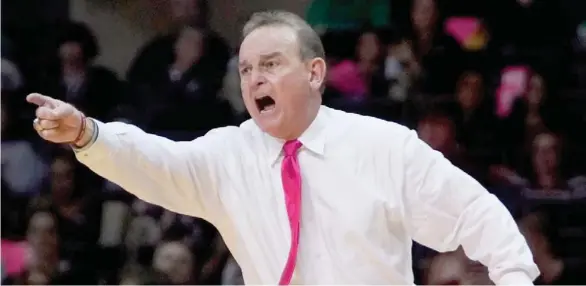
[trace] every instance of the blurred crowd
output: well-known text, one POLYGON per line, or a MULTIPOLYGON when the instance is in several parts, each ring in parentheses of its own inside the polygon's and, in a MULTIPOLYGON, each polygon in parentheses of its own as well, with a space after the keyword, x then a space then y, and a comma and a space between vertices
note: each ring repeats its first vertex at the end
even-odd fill
MULTIPOLYGON (((417 130, 419 137, 477 180, 504 203, 516 219, 542 273, 536 284, 586 284, 586 81, 586 2, 579 0, 314 0, 306 10, 306 18, 321 35, 326 49, 329 70, 323 104, 336 108, 398 122, 417 130)), ((132 123, 150 132, 176 140, 192 140, 213 128, 241 122, 248 118, 240 97, 236 47, 232 48, 209 24, 210 3, 204 0, 169 0, 174 28, 144 44, 135 56, 124 79, 93 61, 101 53, 98 41, 86 24, 79 22, 60 22, 33 28, 2 23, 1 59, 2 271, 3 284, 243 284, 241 271, 214 227, 200 219, 177 214, 139 200, 111 182, 102 179, 77 162, 69 147, 43 143, 31 128, 34 111, 23 99, 30 92, 38 92, 72 103, 87 115, 103 121, 122 121, 132 123)), ((413 267, 417 284, 453 285, 460 284, 491 284, 485 267, 467 259, 462 250, 439 254, 414 242, 413 267)))

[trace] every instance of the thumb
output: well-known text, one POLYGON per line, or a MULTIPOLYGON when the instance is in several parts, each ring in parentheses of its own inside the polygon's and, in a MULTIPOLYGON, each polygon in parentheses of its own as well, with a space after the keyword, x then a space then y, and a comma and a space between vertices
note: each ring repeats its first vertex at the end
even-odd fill
POLYGON ((45 106, 54 107, 58 104, 56 104, 57 100, 53 99, 53 98, 36 93, 31 93, 33 94, 29 94, 26 98, 27 102, 34 104, 38 106, 45 106))

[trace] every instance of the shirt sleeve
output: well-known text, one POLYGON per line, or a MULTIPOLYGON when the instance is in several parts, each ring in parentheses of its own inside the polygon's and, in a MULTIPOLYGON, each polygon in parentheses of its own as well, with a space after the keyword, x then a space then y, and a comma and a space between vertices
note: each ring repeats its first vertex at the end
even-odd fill
POLYGON ((85 148, 75 150, 77 159, 97 174, 113 182, 144 201, 161 206, 174 212, 190 215, 210 220, 221 216, 220 212, 223 208, 220 201, 217 186, 223 174, 219 165, 229 148, 228 143, 234 141, 228 139, 233 130, 229 127, 212 130, 207 134, 192 141, 177 142, 158 136, 146 133, 135 126, 117 122, 104 124, 94 119, 98 131, 95 142, 85 148))
POLYGON ((435 151, 417 137, 416 133, 411 130, 404 144, 405 179, 404 188, 408 221, 407 226, 413 239, 419 243, 440 252, 453 251, 461 245, 469 258, 488 266, 490 279, 498 285, 508 284, 531 285, 540 272, 534 263, 530 250, 516 223, 504 205, 493 195, 489 193, 474 179, 453 165, 439 153, 435 151))

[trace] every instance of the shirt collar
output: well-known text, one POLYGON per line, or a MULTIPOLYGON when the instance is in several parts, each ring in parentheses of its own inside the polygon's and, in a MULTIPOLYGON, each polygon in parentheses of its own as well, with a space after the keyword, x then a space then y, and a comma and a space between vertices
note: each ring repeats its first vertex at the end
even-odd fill
MULTIPOLYGON (((303 148, 307 149, 312 152, 321 156, 323 156, 325 147, 326 113, 326 108, 328 107, 321 106, 315 119, 305 131, 298 139, 303 144, 303 148)), ((266 135, 269 139, 269 157, 271 165, 274 165, 278 160, 282 154, 282 150, 285 140, 274 138, 267 134, 266 135)))

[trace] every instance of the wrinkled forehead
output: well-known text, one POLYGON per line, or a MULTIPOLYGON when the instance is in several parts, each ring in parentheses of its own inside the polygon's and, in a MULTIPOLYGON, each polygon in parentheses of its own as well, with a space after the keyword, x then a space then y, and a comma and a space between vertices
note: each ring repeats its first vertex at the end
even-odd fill
POLYGON ((245 37, 240 46, 239 57, 241 63, 246 62, 253 63, 268 55, 278 54, 290 58, 300 58, 300 48, 296 32, 293 28, 282 25, 276 25, 257 28, 251 32, 245 37))

